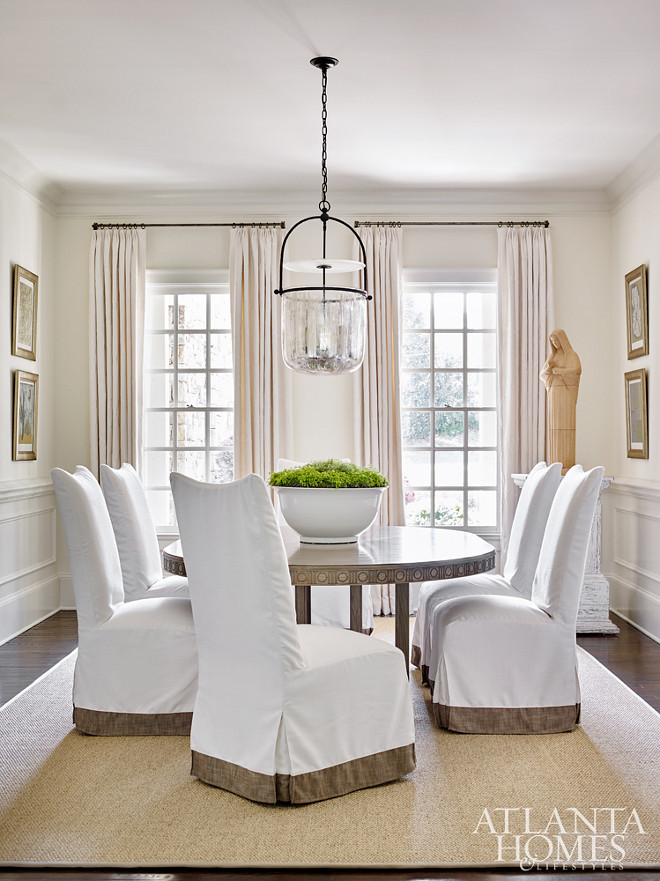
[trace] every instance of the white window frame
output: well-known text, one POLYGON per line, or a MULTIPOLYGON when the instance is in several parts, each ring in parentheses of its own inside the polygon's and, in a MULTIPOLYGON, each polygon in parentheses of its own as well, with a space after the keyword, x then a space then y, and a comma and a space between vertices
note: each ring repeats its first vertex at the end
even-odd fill
MULTIPOLYGON (((177 451, 206 452, 206 480, 210 481, 209 464, 210 458, 208 454, 215 451, 228 451, 229 447, 215 447, 210 444, 211 421, 207 415, 213 412, 234 412, 234 407, 211 406, 208 399, 211 374, 233 374, 233 368, 210 368, 210 335, 231 334, 231 330, 211 330, 210 299, 207 298, 206 328, 202 329, 179 328, 176 318, 173 328, 154 330, 148 329, 145 323, 145 361, 144 366, 145 386, 148 375, 159 374, 172 375, 175 400, 172 406, 156 407, 146 407, 146 393, 143 408, 145 420, 149 412, 171 413, 174 427, 171 446, 148 446, 145 439, 142 453, 155 452, 172 453, 172 470, 177 472, 177 451), (207 402, 206 407, 179 406, 177 376, 180 369, 176 359, 172 367, 156 368, 146 364, 147 336, 171 335, 174 339, 174 351, 178 352, 178 338, 180 334, 188 335, 192 334, 205 335, 206 339, 207 363, 205 368, 180 368, 185 373, 206 374, 207 402), (203 412, 207 414, 205 421, 205 445, 179 447, 177 443, 176 416, 179 412, 203 412)), ((221 289, 223 294, 229 294, 229 270, 204 270, 193 269, 189 270, 146 270, 145 302, 153 293, 174 295, 174 314, 178 316, 178 303, 176 298, 180 294, 207 294, 221 289)), ((166 539, 178 535, 176 525, 155 523, 158 536, 166 539)), ((145 491, 170 491, 169 486, 150 484, 145 481, 145 491)))
MULTIPOLYGON (((497 446, 477 447, 481 451, 495 451, 497 455, 496 511, 497 523, 490 526, 459 524, 455 526, 446 525, 436 526, 434 517, 435 505, 435 491, 461 491, 463 495, 463 511, 467 512, 468 490, 492 489, 492 487, 469 486, 467 468, 469 446, 467 437, 468 427, 468 411, 484 411, 499 413, 499 398, 495 407, 482 407, 468 406, 465 393, 463 407, 441 408, 434 406, 434 352, 433 297, 431 303, 430 359, 428 368, 406 368, 401 365, 401 376, 408 372, 428 372, 430 376, 430 407, 418 408, 402 407, 402 413, 419 411, 430 412, 431 436, 431 446, 403 446, 403 452, 429 452, 431 459, 431 486, 406 485, 406 489, 423 492, 430 492, 431 504, 431 521, 427 528, 457 529, 475 533, 499 547, 500 534, 499 515, 500 492, 499 467, 500 452, 497 446), (464 428, 463 445, 449 448, 450 451, 463 451, 464 478, 462 487, 443 487, 435 484, 435 451, 448 451, 448 447, 435 447, 435 412, 462 412, 464 416, 464 428)), ((494 290, 497 296, 497 269, 427 269, 421 270, 403 269, 402 293, 417 290, 432 293, 443 290, 482 291, 486 288, 494 290)), ((462 331, 463 341, 463 367, 451 370, 463 374, 464 392, 467 393, 467 379, 471 372, 484 372, 484 368, 470 368, 467 359, 467 341, 470 333, 483 333, 481 329, 467 329, 465 317, 462 331)), ((485 371, 494 374, 497 389, 498 380, 497 367, 485 371)), ((404 328, 402 319, 401 333, 415 333, 414 329, 404 328)), ((419 333, 429 333, 429 329, 419 329, 419 333)))

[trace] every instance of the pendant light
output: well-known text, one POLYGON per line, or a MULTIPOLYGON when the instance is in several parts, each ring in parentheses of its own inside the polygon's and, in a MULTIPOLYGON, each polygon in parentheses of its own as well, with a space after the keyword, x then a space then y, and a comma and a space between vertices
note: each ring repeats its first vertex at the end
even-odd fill
POLYGON ((307 217, 293 225, 284 238, 280 255, 279 288, 274 292, 282 297, 282 352, 285 365, 298 372, 317 374, 344 374, 358 369, 362 363, 364 354, 366 319, 366 301, 372 299, 367 292, 366 255, 364 244, 355 230, 345 221, 330 216, 330 204, 327 199, 327 72, 339 62, 334 57, 314 57, 310 63, 322 71, 322 146, 320 214, 307 217), (286 247, 291 235, 303 225, 320 221, 320 256, 295 262, 285 262, 286 247), (362 261, 332 258, 326 254, 328 223, 338 224, 348 229, 358 241, 362 261), (337 284, 327 283, 327 276, 363 270, 364 289, 337 284), (283 270, 318 275, 318 283, 283 288, 283 270))

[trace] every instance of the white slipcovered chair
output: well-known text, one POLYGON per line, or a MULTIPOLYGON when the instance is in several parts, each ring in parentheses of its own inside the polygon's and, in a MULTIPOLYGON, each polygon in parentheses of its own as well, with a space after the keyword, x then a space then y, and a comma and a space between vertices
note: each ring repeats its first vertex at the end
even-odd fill
POLYGON ((178 575, 163 576, 160 550, 157 535, 142 482, 134 468, 129 464, 123 464, 118 470, 102 464, 100 468, 101 484, 114 532, 120 559, 126 601, 163 596, 188 596, 188 579, 178 575))
POLYGON ((286 553, 264 479, 253 474, 229 484, 203 484, 175 472, 170 476, 188 576, 199 650, 200 674, 191 732, 192 774, 206 782, 258 802, 309 803, 397 779, 414 768, 414 729, 409 687, 402 653, 383 641, 344 629, 296 624, 286 553))
MULTIPOLYGON (((324 625, 340 627, 350 629, 350 598, 349 587, 342 585, 336 586, 314 585, 311 589, 311 623, 315 625, 324 625)), ((374 625, 373 608, 370 585, 362 585, 362 630, 366 633, 372 633, 374 625)), ((279 458, 277 465, 278 471, 298 467, 305 463, 289 459, 279 458)))
POLYGON ((546 523, 553 500, 561 479, 561 463, 547 464, 540 461, 530 472, 523 486, 513 520, 506 559, 502 575, 492 573, 482 574, 443 581, 426 582, 421 585, 418 608, 413 631, 411 654, 412 663, 422 671, 422 679, 426 682, 428 678, 428 669, 436 667, 438 658, 437 651, 433 652, 431 621, 434 610, 440 603, 463 596, 496 595, 530 597, 532 583, 538 560, 546 523))
POLYGON ((529 599, 519 596, 471 596, 449 600, 435 608, 432 619, 433 638, 441 648, 437 668, 428 670, 433 692, 433 711, 438 726, 469 733, 553 733, 572 730, 580 719, 580 695, 576 651, 576 620, 591 529, 604 468, 598 467, 585 473, 578 464, 568 471, 556 493, 550 512, 529 599))
POLYGON ((78 650, 73 685, 74 723, 82 733, 102 735, 183 734, 189 733, 197 687, 197 649, 190 599, 171 597, 124 602, 121 568, 113 531, 101 488, 91 472, 81 467, 74 475, 55 467, 51 472, 59 510, 66 534, 78 619, 78 650))

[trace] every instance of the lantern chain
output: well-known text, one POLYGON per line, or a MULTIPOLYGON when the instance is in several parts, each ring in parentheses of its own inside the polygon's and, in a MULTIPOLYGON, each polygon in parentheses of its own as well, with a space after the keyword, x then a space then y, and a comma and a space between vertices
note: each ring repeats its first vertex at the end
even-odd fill
POLYGON ((320 212, 328 213, 331 206, 327 199, 327 67, 323 65, 322 72, 322 111, 321 116, 322 126, 321 130, 322 134, 322 154, 321 152, 322 188, 321 192, 322 198, 319 206, 320 212))

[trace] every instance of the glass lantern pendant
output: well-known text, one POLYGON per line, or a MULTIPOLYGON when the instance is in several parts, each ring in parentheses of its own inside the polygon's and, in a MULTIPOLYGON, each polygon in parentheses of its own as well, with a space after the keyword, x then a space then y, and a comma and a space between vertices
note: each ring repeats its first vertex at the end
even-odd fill
POLYGON ((310 63, 322 71, 322 196, 319 206, 320 214, 305 218, 293 225, 284 238, 280 255, 279 288, 274 292, 282 297, 282 352, 285 365, 298 372, 316 374, 341 374, 351 372, 359 368, 363 361, 366 329, 366 302, 372 298, 367 292, 366 255, 364 244, 355 230, 348 223, 328 215, 331 207, 327 199, 327 71, 338 63, 337 59, 329 57, 312 58, 310 63), (321 244, 319 257, 295 262, 285 262, 285 252, 289 238, 302 224, 321 222, 321 244), (329 222, 348 228, 359 244, 362 261, 329 258, 326 249, 329 222), (284 288, 283 281, 283 270, 319 275, 318 283, 284 288), (328 282, 328 276, 357 272, 363 270, 364 289, 328 282))

